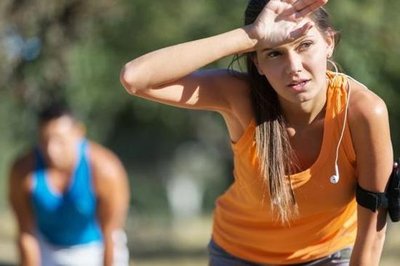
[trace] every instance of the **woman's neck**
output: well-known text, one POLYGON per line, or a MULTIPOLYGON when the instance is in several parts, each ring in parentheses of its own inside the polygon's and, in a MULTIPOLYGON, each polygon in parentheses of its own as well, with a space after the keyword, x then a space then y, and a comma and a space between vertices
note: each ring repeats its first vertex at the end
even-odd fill
POLYGON ((326 102, 326 89, 322 91, 311 100, 296 105, 292 103, 281 101, 281 106, 288 125, 295 127, 303 127, 311 124, 319 117, 324 113, 326 102))

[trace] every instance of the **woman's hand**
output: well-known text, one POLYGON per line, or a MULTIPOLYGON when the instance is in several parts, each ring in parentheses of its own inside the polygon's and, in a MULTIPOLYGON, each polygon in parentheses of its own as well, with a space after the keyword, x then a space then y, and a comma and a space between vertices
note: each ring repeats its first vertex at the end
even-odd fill
POLYGON ((253 30, 254 36, 263 47, 271 47, 271 48, 283 43, 294 40, 307 33, 309 29, 313 27, 313 24, 311 20, 306 20, 307 15, 308 15, 328 2, 328 0, 270 0, 253 24, 253 30))

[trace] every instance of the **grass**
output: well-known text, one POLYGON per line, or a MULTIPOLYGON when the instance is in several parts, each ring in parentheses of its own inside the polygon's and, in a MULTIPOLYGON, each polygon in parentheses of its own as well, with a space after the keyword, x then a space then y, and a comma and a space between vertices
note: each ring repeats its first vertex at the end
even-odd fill
MULTIPOLYGON (((211 229, 211 220, 209 216, 196 219, 179 219, 175 223, 165 218, 147 217, 139 216, 141 217, 130 217, 127 222, 127 233, 129 237, 129 246, 132 259, 131 265, 138 266, 194 266, 207 265, 207 245, 210 237, 211 229)), ((15 233, 15 225, 9 211, 3 211, 0 215, 0 266, 16 266, 17 254, 14 245, 13 240, 15 233)), ((389 224, 385 245, 380 266, 395 266, 400 265, 400 223, 389 224)))

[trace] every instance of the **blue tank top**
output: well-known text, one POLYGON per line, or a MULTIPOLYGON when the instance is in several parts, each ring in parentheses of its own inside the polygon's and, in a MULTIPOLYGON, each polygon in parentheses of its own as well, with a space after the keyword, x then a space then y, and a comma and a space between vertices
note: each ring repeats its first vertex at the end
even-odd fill
POLYGON ((93 189, 91 171, 87 154, 87 141, 83 140, 79 143, 78 154, 78 161, 71 178, 69 186, 63 194, 55 193, 49 186, 44 158, 39 149, 35 150, 36 163, 33 178, 32 199, 36 222, 38 230, 46 239, 49 243, 59 246, 68 246, 102 241, 102 234, 97 220, 96 211, 96 196, 93 189))

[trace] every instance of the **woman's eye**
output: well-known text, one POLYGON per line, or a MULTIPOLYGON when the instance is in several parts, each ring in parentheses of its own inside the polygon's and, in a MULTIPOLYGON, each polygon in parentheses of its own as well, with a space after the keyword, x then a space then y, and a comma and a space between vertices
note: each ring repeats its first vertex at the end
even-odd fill
POLYGON ((308 49, 313 43, 311 42, 303 42, 305 43, 300 44, 299 49, 301 51, 308 49))
POLYGON ((282 53, 280 53, 276 51, 272 51, 268 53, 267 56, 269 58, 274 58, 280 55, 282 53))

